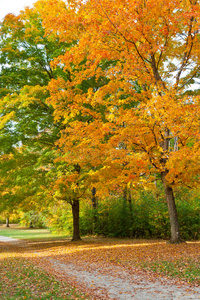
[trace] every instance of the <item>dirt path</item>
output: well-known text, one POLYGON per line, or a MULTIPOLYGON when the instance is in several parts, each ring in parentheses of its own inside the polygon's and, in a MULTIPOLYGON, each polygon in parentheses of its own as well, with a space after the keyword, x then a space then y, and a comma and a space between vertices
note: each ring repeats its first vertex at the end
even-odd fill
POLYGON ((76 286, 82 287, 82 290, 91 291, 90 294, 95 295, 93 299, 108 299, 125 300, 158 300, 167 299, 165 300, 178 299, 186 300, 193 299, 200 299, 200 289, 196 288, 182 287, 175 285, 172 281, 164 279, 159 279, 149 280, 145 274, 133 274, 132 272, 128 272, 125 268, 121 267, 115 268, 115 271, 113 275, 113 267, 110 271, 107 267, 104 271, 93 268, 93 271, 87 271, 73 264, 65 263, 50 258, 48 261, 60 277, 69 281, 76 286))
POLYGON ((11 238, 9 238, 11 237, 0 236, 0 242, 16 242, 19 240, 11 238))
POLYGON ((177 284, 174 280, 170 280, 165 278, 157 278, 146 272, 137 270, 120 264, 113 267, 112 263, 108 263, 105 259, 105 264, 102 265, 101 258, 97 256, 97 260, 89 261, 85 255, 85 261, 84 259, 81 246, 77 245, 80 253, 75 256, 72 253, 73 248, 69 251, 70 245, 67 253, 62 243, 50 246, 46 244, 42 247, 38 244, 10 241, 6 244, 11 248, 15 248, 18 252, 23 252, 23 257, 30 259, 41 268, 45 269, 49 273, 53 274, 58 280, 66 281, 73 286, 77 287, 81 291, 88 294, 91 298, 95 300, 99 299, 104 300, 112 299, 119 300, 159 300, 164 299, 168 300, 181 299, 181 300, 200 299, 200 287, 192 287, 186 284, 177 284))

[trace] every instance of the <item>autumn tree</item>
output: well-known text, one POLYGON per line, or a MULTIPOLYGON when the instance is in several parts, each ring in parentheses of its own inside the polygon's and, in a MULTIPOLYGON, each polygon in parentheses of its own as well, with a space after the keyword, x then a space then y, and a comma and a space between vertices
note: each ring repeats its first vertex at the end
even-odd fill
MULTIPOLYGON (((35 142, 48 145, 48 142, 52 146, 57 137, 60 128, 53 121, 53 108, 44 102, 48 96, 48 92, 46 88, 51 78, 56 77, 56 71, 53 72, 50 65, 51 60, 63 51, 64 44, 55 39, 49 42, 44 36, 44 31, 41 18, 36 10, 27 8, 17 16, 10 14, 5 17, 1 24, 0 54, 1 68, 0 79, 1 83, 1 87, 0 91, 1 95, 1 153, 10 152, 12 147, 17 145, 19 142, 24 145, 35 142)), ((57 72, 62 72, 58 67, 57 72)))
MULTIPOLYGON (((68 202, 72 207, 72 211, 74 222, 73 240, 80 240, 79 225, 79 200, 87 190, 89 185, 81 183, 87 177, 83 168, 78 164, 68 159, 71 155, 72 150, 63 154, 63 149, 56 141, 59 137, 64 129, 69 125, 60 114, 59 118, 54 117, 54 107, 48 99, 49 95, 47 88, 48 83, 52 78, 52 82, 57 82, 56 77, 60 81, 72 81, 74 75, 63 69, 62 64, 56 66, 56 68, 52 68, 51 61, 59 55, 65 52, 71 45, 77 43, 74 39, 69 42, 63 42, 58 40, 57 33, 44 36, 44 31, 40 14, 36 9, 27 9, 21 12, 19 16, 7 15, 1 25, 2 38, 1 43, 1 52, 2 70, 1 74, 2 86, 1 93, 2 97, 1 102, 1 136, 2 140, 1 149, 1 154, 12 153, 12 159, 8 162, 12 165, 11 172, 4 173, 7 179, 7 183, 10 182, 18 187, 12 193, 20 204, 24 198, 23 204, 25 207, 29 199, 34 197, 35 201, 41 201, 39 195, 46 195, 50 198, 56 200, 61 199, 68 202), (59 162, 59 157, 63 157, 62 163, 59 162), (56 162, 53 160, 57 158, 56 162)), ((6 164, 1 170, 6 170, 6 164)))
POLYGON ((48 83, 50 79, 57 76, 55 72, 62 73, 61 68, 57 68, 57 71, 52 71, 50 65, 51 60, 57 55, 61 53, 65 45, 56 39, 49 41, 45 38, 41 18, 36 10, 27 8, 17 16, 10 14, 5 17, 1 24, 0 53, 1 68, 0 77, 0 133, 1 177, 3 181, 1 192, 1 201, 4 203, 3 210, 17 207, 26 210, 30 209, 37 204, 44 205, 49 183, 46 179, 45 176, 53 164, 53 160, 56 150, 55 141, 59 138, 60 126, 59 122, 54 123, 52 106, 47 104, 46 100, 49 95, 47 88, 48 83))
MULTIPOLYGON (((85 158, 89 155, 95 172, 102 174, 114 184, 125 183, 129 185, 144 184, 153 180, 157 173, 163 184, 170 217, 171 229, 171 243, 177 243, 181 241, 177 212, 174 194, 174 188, 178 185, 185 185, 192 187, 198 184, 199 180, 198 174, 199 170, 198 158, 199 152, 199 103, 198 88, 192 86, 199 74, 199 43, 200 7, 198 1, 193 0, 175 1, 140 1, 116 1, 92 0, 87 2, 81 1, 71 1, 67 3, 68 10, 59 10, 59 6, 62 1, 51 1, 51 7, 44 14, 44 25, 47 31, 57 32, 61 41, 69 40, 76 36, 78 42, 56 61, 55 65, 62 64, 67 72, 71 73, 74 69, 74 65, 80 65, 75 70, 76 76, 72 81, 68 80, 65 84, 65 99, 71 99, 67 104, 67 109, 71 113, 63 113, 59 100, 60 95, 56 86, 53 93, 55 106, 55 119, 63 115, 67 123, 70 117, 81 113, 84 117, 93 117, 90 122, 74 119, 63 135, 67 141, 70 132, 69 144, 73 144, 73 150, 84 165, 85 158), (107 82, 97 89, 91 87, 81 93, 77 93, 77 89, 83 81, 95 76, 95 82, 104 77, 108 78, 107 82), (103 69, 102 64, 113 62, 103 69), (103 108, 103 114, 99 107, 103 108)), ((60 91, 64 88, 61 82, 60 91)))

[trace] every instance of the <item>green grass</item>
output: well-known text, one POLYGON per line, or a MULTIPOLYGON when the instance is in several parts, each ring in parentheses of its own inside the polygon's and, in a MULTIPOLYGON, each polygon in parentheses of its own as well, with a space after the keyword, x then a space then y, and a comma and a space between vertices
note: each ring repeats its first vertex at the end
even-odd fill
POLYGON ((7 228, 0 227, 0 235, 17 239, 52 239, 57 239, 62 238, 67 236, 61 235, 57 235, 53 234, 47 229, 27 229, 21 228, 14 226, 11 225, 11 227, 7 228))
POLYGON ((59 300, 66 299, 70 300, 75 299, 89 299, 81 294, 76 292, 74 288, 72 288, 65 283, 57 281, 55 278, 40 270, 29 262, 21 258, 15 258, 12 257, 1 260, 0 267, 0 300, 19 300, 26 299, 31 300, 36 299, 45 300, 49 299, 54 300, 59 300))
MULTIPOLYGON (((44 300, 59 300, 66 299, 71 300, 90 299, 74 289, 65 282, 59 280, 42 270, 27 259, 23 257, 23 250, 20 254, 21 250, 11 246, 6 243, 0 243, 0 300, 20 300, 24 299, 31 300, 37 299, 44 300)), ((0 227, 0 235, 12 238, 34 240, 39 240, 43 241, 47 239, 51 241, 55 239, 58 240, 64 237, 52 235, 49 230, 43 229, 30 229, 16 228, 16 226, 11 226, 10 228, 0 227)))
POLYGON ((150 270, 158 274, 165 275, 166 275, 173 278, 179 278, 184 280, 190 283, 196 282, 196 283, 200 284, 200 261, 197 261, 193 259, 185 259, 184 262, 181 258, 180 260, 172 261, 163 261, 147 263, 142 264, 142 268, 150 270))

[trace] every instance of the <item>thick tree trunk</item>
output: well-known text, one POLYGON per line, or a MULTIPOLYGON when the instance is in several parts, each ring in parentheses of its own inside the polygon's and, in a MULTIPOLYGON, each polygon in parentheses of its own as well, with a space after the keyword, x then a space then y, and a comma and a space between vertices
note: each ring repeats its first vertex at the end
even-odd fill
POLYGON ((73 236, 72 241, 76 241, 81 240, 80 236, 79 227, 79 200, 73 200, 72 206, 73 222, 73 236))
POLYGON ((9 222, 9 218, 6 218, 6 227, 10 227, 9 222))
POLYGON ((174 191, 173 193, 173 188, 169 186, 166 182, 166 179, 167 171, 166 171, 161 174, 162 176, 162 182, 164 186, 166 200, 167 202, 169 215, 171 228, 171 237, 170 242, 175 244, 183 242, 183 241, 180 236, 179 225, 177 210, 175 202, 174 191))

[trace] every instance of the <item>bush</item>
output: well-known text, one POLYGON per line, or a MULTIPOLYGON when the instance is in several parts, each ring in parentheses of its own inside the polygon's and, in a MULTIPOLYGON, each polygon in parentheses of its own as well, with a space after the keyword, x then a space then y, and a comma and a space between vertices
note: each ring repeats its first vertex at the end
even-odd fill
POLYGON ((35 211, 32 210, 22 214, 20 221, 20 225, 25 226, 31 228, 46 228, 45 219, 44 215, 35 211))
POLYGON ((47 214, 46 215, 46 223, 48 228, 54 233, 64 233, 67 235, 71 235, 72 233, 73 223, 72 218, 71 205, 68 204, 68 203, 61 201, 58 204, 50 208, 49 209, 47 214))
POLYGON ((187 189, 182 189, 184 190, 179 190, 176 195, 177 199, 177 207, 180 225, 180 230, 182 238, 186 240, 190 240, 192 239, 196 240, 200 239, 200 197, 199 195, 195 193, 195 191, 188 192, 187 189))
MULTIPOLYGON (((166 201, 161 190, 159 194, 155 197, 154 192, 146 191, 137 192, 131 204, 123 198, 112 197, 103 201, 99 201, 98 206, 98 212, 93 212, 92 203, 82 204, 80 221, 81 233, 84 234, 89 234, 93 233, 110 237, 121 237, 144 238, 159 238, 168 239, 170 236, 170 223, 168 210, 166 201), (96 216, 96 222, 94 222, 94 213, 96 216)), ((177 207, 178 211, 181 235, 185 240, 200 239, 200 198, 198 194, 196 195, 186 189, 181 189, 176 191, 177 207)))
MULTIPOLYGON (((154 191, 136 191, 132 192, 132 199, 131 203, 122 197, 112 197, 98 201, 98 208, 94 210, 90 199, 80 202, 80 231, 81 235, 93 234, 111 237, 147 238, 159 238, 168 239, 170 236, 170 223, 167 205, 162 188, 158 187, 157 193, 154 191)), ((198 193, 184 189, 176 189, 176 200, 180 226, 181 237, 186 240, 196 239, 200 239, 200 197, 198 193)), ((57 233, 61 232, 71 236, 73 226, 71 206, 65 202, 60 201, 56 206, 49 208, 45 221, 48 228, 52 231, 57 233)), ((38 226, 42 220, 38 215, 28 212, 24 217, 24 222, 26 219, 26 224, 30 224, 30 220, 34 226, 38 226)))

